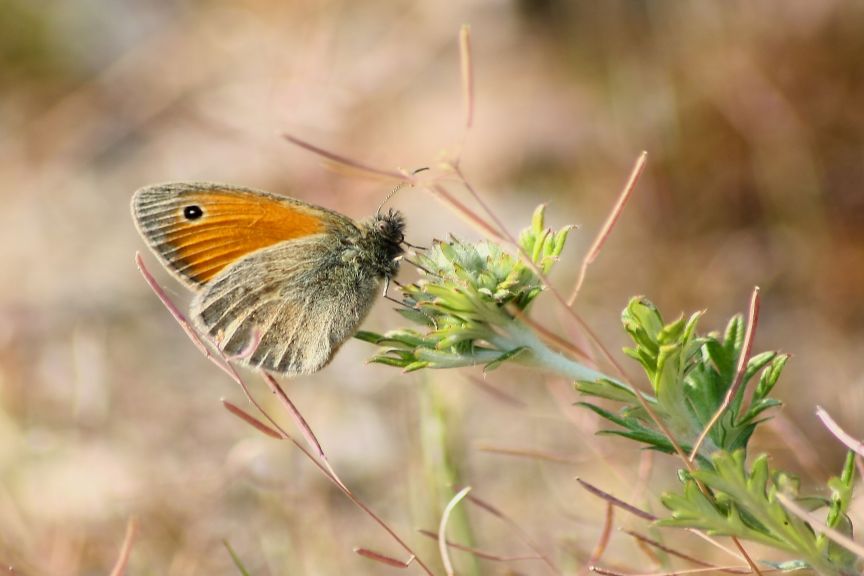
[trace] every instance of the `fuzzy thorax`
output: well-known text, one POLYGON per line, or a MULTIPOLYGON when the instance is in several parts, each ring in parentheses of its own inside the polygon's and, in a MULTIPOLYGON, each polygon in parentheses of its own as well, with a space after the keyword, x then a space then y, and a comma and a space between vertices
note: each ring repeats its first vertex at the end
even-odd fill
POLYGON ((398 257, 405 253, 403 248, 405 221, 401 213, 391 209, 385 214, 378 214, 361 224, 360 229, 361 234, 358 243, 360 259, 375 271, 376 275, 382 278, 389 278, 394 276, 398 270, 399 264, 398 257))

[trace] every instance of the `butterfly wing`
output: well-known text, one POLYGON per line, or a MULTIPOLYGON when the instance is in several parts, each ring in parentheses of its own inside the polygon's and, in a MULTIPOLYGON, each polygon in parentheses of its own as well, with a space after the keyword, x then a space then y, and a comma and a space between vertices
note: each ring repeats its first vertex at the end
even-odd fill
POLYGON ((192 318, 198 330, 216 340, 227 355, 240 363, 282 374, 312 373, 327 364, 340 345, 351 336, 367 313, 376 294, 380 279, 371 271, 357 265, 349 253, 360 232, 353 220, 335 212, 285 197, 251 189, 208 183, 172 183, 141 188, 133 197, 132 210, 138 230, 166 267, 197 292, 192 303, 192 318))
POLYGON ((359 269, 347 260, 344 246, 334 235, 321 234, 284 242, 255 252, 224 269, 194 297, 191 314, 198 329, 214 338, 225 353, 239 363, 281 374, 307 374, 317 371, 327 364, 344 341, 354 333, 373 303, 380 283, 376 276, 359 269))
POLYGON ((193 289, 203 285, 232 263, 262 248, 315 234, 329 233, 336 229, 356 229, 354 223, 343 215, 290 198, 252 189, 218 184, 180 182, 145 187, 136 192, 132 201, 132 212, 137 228, 153 251, 171 272, 193 289))

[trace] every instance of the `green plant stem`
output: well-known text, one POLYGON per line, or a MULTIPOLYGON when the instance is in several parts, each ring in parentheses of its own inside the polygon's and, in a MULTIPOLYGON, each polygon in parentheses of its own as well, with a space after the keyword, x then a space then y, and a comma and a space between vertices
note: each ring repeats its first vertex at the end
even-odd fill
POLYGON ((615 380, 600 372, 571 359, 564 355, 549 348, 530 327, 514 319, 507 326, 507 334, 498 342, 492 342, 501 349, 514 349, 520 347, 525 347, 531 352, 515 359, 521 363, 543 369, 563 376, 573 381, 604 379, 615 380))
MULTIPOLYGON (((434 504, 432 514, 437 519, 443 505, 450 501, 462 482, 462 476, 459 466, 458 442, 452 439, 459 436, 458 424, 459 418, 452 415, 453 410, 436 386, 427 378, 422 387, 420 396, 421 406, 420 430, 424 469, 428 490, 436 496, 431 500, 434 504)), ((471 522, 465 507, 461 506, 452 511, 448 527, 452 540, 466 546, 473 547, 475 543, 471 522)), ((477 558, 470 554, 460 554, 458 558, 460 573, 466 576, 479 576, 480 570, 477 558)))

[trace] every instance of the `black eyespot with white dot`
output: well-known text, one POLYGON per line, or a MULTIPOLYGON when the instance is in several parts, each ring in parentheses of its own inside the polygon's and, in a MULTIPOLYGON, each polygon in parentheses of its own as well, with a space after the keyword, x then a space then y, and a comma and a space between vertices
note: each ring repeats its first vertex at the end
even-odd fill
POLYGON ((183 212, 184 217, 188 220, 191 221, 197 220, 203 216, 203 211, 201 207, 197 205, 191 205, 184 207, 183 212))

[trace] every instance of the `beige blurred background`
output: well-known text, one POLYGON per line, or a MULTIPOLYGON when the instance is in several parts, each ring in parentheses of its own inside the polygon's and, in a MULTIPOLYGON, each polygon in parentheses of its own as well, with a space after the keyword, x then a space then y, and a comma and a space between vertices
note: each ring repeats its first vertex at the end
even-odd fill
MULTIPOLYGON (((142 185, 171 180, 214 180, 283 192, 360 218, 373 212, 392 184, 335 173, 279 136, 286 131, 348 156, 388 169, 434 166, 458 145, 463 129, 457 34, 463 22, 472 26, 476 83, 476 118, 462 156, 466 174, 514 232, 528 223, 533 206, 548 201, 550 225, 579 224, 552 280, 568 293, 584 255, 641 150, 649 151, 649 165, 631 203, 588 277, 577 308, 612 350, 625 344, 617 317, 630 295, 647 294, 669 317, 707 307, 703 329, 719 329, 734 312, 744 311, 753 285, 762 286, 763 306, 756 346, 794 354, 776 394, 787 403, 782 420, 755 440, 811 488, 839 469, 842 453, 812 415, 820 403, 853 433, 864 437, 864 304, 864 4, 851 0, 658 2, 536 0, 427 2, 331 1, 3 0, 0 29, 0 562, 25 575, 106 574, 115 561, 128 517, 140 520, 130 574, 237 574, 222 541, 227 540, 253 574, 380 574, 401 572, 353 554, 354 546, 406 558, 383 531, 346 499, 291 445, 264 437, 222 409, 219 398, 245 403, 237 387, 198 353, 140 278, 132 258, 145 249, 129 218, 129 196, 142 185)), ((674 483, 674 460, 658 455, 644 494, 633 491, 640 450, 623 440, 593 436, 598 422, 569 404, 578 400, 566 383, 505 367, 486 379, 512 398, 507 402, 475 385, 480 369, 406 375, 364 362, 375 349, 355 340, 321 374, 288 382, 287 389, 316 432, 335 469, 360 496, 398 531, 437 573, 443 573, 435 543, 415 531, 435 528, 455 482, 506 512, 564 573, 575 573, 589 555, 603 524, 604 506, 577 486, 576 475, 658 513, 657 494, 674 483), (530 459, 489 452, 490 447, 534 452, 530 459)), ((393 202, 408 217, 408 241, 426 245, 434 238, 479 236, 426 192, 406 189, 393 202)), ((531 553, 513 530, 468 504, 453 537, 505 556, 531 553)), ((491 562, 452 552, 460 574, 554 574, 539 561, 491 562)), ((603 561, 611 568, 638 570, 652 567, 625 534, 616 532, 603 561)), ((666 533, 676 547, 721 564, 731 560, 689 536, 666 533)), ((388 303, 380 302, 364 326, 381 332, 405 324, 388 303)), ((567 336, 549 297, 538 302, 536 318, 567 336)), ((179 304, 189 296, 147 253, 144 257, 179 304)), ((620 516, 615 525, 648 532, 644 522, 620 516)), ((265 402, 270 394, 258 379, 249 380, 265 402)), ((271 404, 287 427, 292 420, 271 404)))

